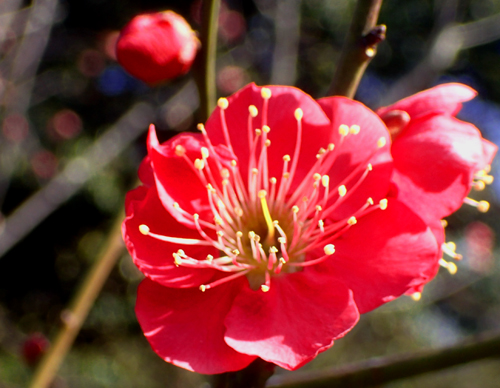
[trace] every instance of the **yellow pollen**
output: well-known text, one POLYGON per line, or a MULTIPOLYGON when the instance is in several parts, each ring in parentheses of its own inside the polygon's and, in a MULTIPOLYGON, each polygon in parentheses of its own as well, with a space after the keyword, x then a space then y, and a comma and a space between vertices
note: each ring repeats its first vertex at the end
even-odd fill
POLYGON ((329 176, 327 175, 323 175, 321 180, 322 182, 323 187, 325 187, 325 188, 329 186, 329 176))
POLYGON ((217 236, 222 237, 224 236, 224 232, 222 231, 218 231, 216 232, 217 236))
POLYGON ((268 147, 271 145, 271 141, 268 139, 267 139, 264 144, 267 148, 268 147))
POLYGON ((305 196, 302 198, 302 202, 304 202, 304 203, 308 201, 309 200, 307 196, 305 196))
MULTIPOLYGON (((220 216, 216 216, 215 218, 214 216, 214 222, 218 225, 222 225, 223 223, 223 221, 221 217, 220 216)), ((221 237, 223 234, 221 231, 220 233, 222 233, 221 237)), ((219 235, 219 232, 217 234, 219 235)))
POLYGON ((180 256, 176 253, 173 253, 174 260, 174 264, 177 266, 181 265, 182 264, 182 260, 180 256))
POLYGON ((142 223, 139 227, 139 229, 140 233, 144 235, 148 235, 150 230, 148 226, 143 224, 142 223))
POLYGON ((248 233, 249 240, 250 239, 254 240, 256 235, 255 232, 251 231, 248 233))
POLYGON ((244 235, 243 234, 241 231, 237 231, 236 234, 237 237, 240 238, 244 235))
POLYGON ((374 203, 373 199, 370 197, 367 199, 367 202, 369 205, 373 205, 374 203))
POLYGON ((282 237, 280 237, 277 239, 279 243, 283 244, 286 243, 286 238, 282 237))
POLYGON ((275 184, 277 183, 277 179, 275 177, 271 177, 270 179, 270 183, 274 185, 275 184))
POLYGON ((340 197, 344 197, 346 195, 347 191, 345 185, 341 185, 338 189, 338 190, 340 197))
POLYGON ((420 300, 422 295, 420 292, 416 292, 412 294, 411 293, 411 297, 415 302, 416 300, 416 302, 420 300))
POLYGON ((250 116, 254 118, 258 115, 258 111, 256 107, 254 105, 250 105, 248 109, 249 109, 250 116))
POLYGON ((381 148, 385 146, 386 144, 386 139, 383 137, 382 137, 378 139, 377 144, 378 148, 381 148))
POLYGON ((318 155, 322 155, 326 153, 326 149, 322 147, 318 150, 318 155))
POLYGON ((179 208, 180 210, 180 207, 178 203, 176 202, 174 202, 173 205, 174 209, 178 210, 179 208))
POLYGON ((186 152, 186 149, 181 145, 177 145, 175 148, 175 154, 180 157, 184 156, 186 152))
POLYGON ((271 246, 273 247, 270 247, 269 252, 273 253, 277 253, 279 251, 275 246, 271 246))
POLYGON ((209 192, 213 193, 217 192, 216 191, 210 183, 206 185, 206 187, 209 192))
POLYGON ((450 241, 451 242, 447 242, 446 244, 448 248, 454 252, 455 252, 456 248, 456 244, 454 242, 450 241))
POLYGON ((329 244, 324 247, 324 253, 327 255, 331 255, 335 252, 335 248, 333 244, 329 244))
POLYGON ((261 95, 263 99, 270 99, 272 94, 270 89, 265 87, 264 86, 261 90, 261 95))
POLYGON ((184 251, 181 249, 180 248, 177 252, 178 255, 181 256, 186 256, 184 251))
POLYGON ((480 212, 485 213, 489 210, 490 206, 489 202, 482 200, 484 201, 479 201, 478 204, 477 208, 480 212))
POLYGON ((255 129, 255 132, 256 136, 260 136, 262 134, 262 130, 260 129, 255 129))
POLYGON ((203 132, 205 129, 204 125, 202 123, 198 123, 200 124, 197 124, 197 129, 203 132))
POLYGON ((224 110, 228 108, 228 100, 225 98, 219 98, 217 104, 219 107, 220 108, 224 110))
POLYGON ((204 167, 204 161, 201 159, 196 159, 194 163, 194 167, 198 170, 202 170, 204 167))
POLYGON ((318 205, 314 208, 316 208, 316 212, 317 210, 318 212, 322 210, 322 207, 319 205, 318 205))
POLYGON ((284 161, 289 162, 291 159, 289 155, 284 155, 283 158, 284 161))
POLYGON ((207 288, 206 289, 206 285, 200 285, 199 288, 200 291, 205 292, 207 288))
POLYGON ((319 181, 321 178, 321 174, 317 173, 316 172, 313 176, 313 178, 315 181, 319 181))
POLYGON ((231 252, 236 256, 238 256, 240 253, 241 252, 237 249, 235 249, 231 252))
POLYGON ((236 160, 231 160, 230 164, 231 164, 232 167, 236 167, 237 165, 237 164, 236 160))
POLYGON ((263 125, 262 127, 262 131, 265 133, 269 133, 270 131, 270 127, 266 125, 263 125))
POLYGON ((332 143, 329 143, 328 145, 328 149, 329 151, 333 151, 335 147, 336 146, 332 143))
POLYGON ((291 173, 287 172, 283 174, 283 178, 288 179, 290 175, 290 174, 291 173))
POLYGON ((208 158, 209 156, 209 150, 205 147, 201 147, 201 154, 204 159, 208 158))
POLYGON ((373 169, 372 165, 370 162, 367 167, 368 171, 372 171, 373 169))
POLYGON ((193 216, 194 219, 197 220, 199 219, 199 216, 196 212, 193 216))
POLYGON ((350 130, 349 126, 345 125, 346 124, 341 124, 338 130, 340 135, 341 134, 342 136, 346 136, 348 135, 350 130))
POLYGON ((286 261, 282 256, 279 260, 280 263, 282 264, 286 264, 286 261))
POLYGON ((360 130, 360 126, 358 125, 352 125, 350 128, 350 133, 354 135, 355 135, 359 134, 360 130))
POLYGON ((447 221, 443 219, 442 221, 441 219, 441 224, 443 228, 446 228, 448 226, 448 222, 447 221))
POLYGON ((264 292, 268 292, 270 288, 269 286, 265 285, 261 285, 261 291, 264 292))
POLYGON ((297 108, 294 113, 294 115, 297 121, 298 121, 302 120, 303 116, 303 112, 301 108, 297 108))
POLYGON ((487 184, 483 181, 476 181, 478 182, 474 182, 472 187, 477 191, 481 191, 485 189, 486 185, 487 184))
POLYGON ((213 256, 209 254, 210 255, 207 255, 206 259, 209 263, 210 262, 212 261, 214 257, 213 256))
POLYGON ((351 224, 351 226, 356 224, 357 223, 357 219, 353 216, 349 218, 347 222, 350 226, 351 224))
POLYGON ((268 228, 267 242, 271 242, 274 240, 274 236, 275 230, 272 218, 270 214, 266 199, 267 194, 265 190, 259 190, 258 195, 259 199, 260 197, 263 214, 268 228))
POLYGON ((239 217, 242 217, 243 215, 243 210, 240 208, 239 207, 235 207, 234 210, 235 214, 239 217))
POLYGON ((381 201, 380 199, 379 205, 381 210, 386 210, 388 205, 388 200, 386 199, 382 199, 381 201))
POLYGON ((372 47, 368 47, 365 51, 365 55, 369 58, 371 58, 375 56, 376 52, 376 50, 372 47))
POLYGON ((299 212, 299 207, 295 205, 292 207, 292 212, 297 213, 299 212))
POLYGON ((257 175, 258 173, 258 169, 256 168, 252 168, 252 170, 251 170, 253 175, 257 175))
POLYGON ((230 174, 228 169, 224 168, 222 169, 221 169, 220 173, 221 177, 226 179, 229 178, 230 174))

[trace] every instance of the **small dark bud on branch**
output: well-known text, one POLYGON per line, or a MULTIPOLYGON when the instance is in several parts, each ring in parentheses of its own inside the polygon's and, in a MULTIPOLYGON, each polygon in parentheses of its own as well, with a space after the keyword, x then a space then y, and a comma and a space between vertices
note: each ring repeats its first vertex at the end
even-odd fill
POLYGON ((366 48, 373 48, 381 42, 386 39, 386 30, 387 30, 386 26, 382 24, 383 25, 378 25, 372 28, 362 39, 362 45, 366 48))

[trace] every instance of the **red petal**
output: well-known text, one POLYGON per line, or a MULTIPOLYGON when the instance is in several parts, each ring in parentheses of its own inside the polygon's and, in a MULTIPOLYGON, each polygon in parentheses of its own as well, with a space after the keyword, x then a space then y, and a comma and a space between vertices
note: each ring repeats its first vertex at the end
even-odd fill
POLYGON ((476 166, 484 161, 483 150, 483 142, 477 129, 472 125, 451 117, 441 115, 422 118, 411 122, 405 130, 394 142, 392 148, 395 169, 393 179, 398 190, 397 197, 415 211, 427 222, 445 217, 460 207, 471 186, 473 174, 478 170, 476 166))
MULTIPOLYGON (((299 184, 302 179, 316 161, 315 157, 319 149, 328 145, 330 136, 329 121, 322 110, 314 100, 308 95, 296 88, 284 86, 268 86, 272 93, 269 103, 267 115, 267 124, 271 130, 268 135, 271 142, 268 152, 269 177, 275 177, 279 180, 282 174, 283 162, 282 157, 287 154, 293 157, 297 136, 297 122, 294 113, 297 108, 301 108, 304 114, 302 119, 303 133, 299 159, 293 187, 299 184)), ((252 83, 242 89, 228 98, 229 104, 225 112, 226 120, 232 146, 238 158, 240 171, 248 171, 249 159, 248 123, 249 113, 248 109, 251 104, 258 108, 258 115, 253 121, 253 130, 262 128, 263 108, 263 99, 261 95, 261 88, 252 83)), ((216 108, 206 123, 207 131, 213 144, 226 144, 222 130, 220 108, 216 108)))
POLYGON ((224 330, 223 319, 231 307, 234 297, 245 280, 236 280, 203 293, 197 289, 174 289, 162 286, 148 279, 144 279, 139 286, 136 305, 136 314, 143 331, 155 352, 166 361, 183 368, 205 374, 213 374, 242 369, 252 362, 256 358, 235 351, 224 342, 224 330))
MULTIPOLYGON (((376 201, 385 197, 389 188, 389 181, 392 171, 392 158, 390 152, 390 137, 385 125, 377 115, 361 103, 342 97, 321 98, 318 102, 332 122, 332 139, 337 148, 334 152, 336 152, 336 160, 329 173, 330 177, 331 187, 337 187, 345 183, 344 179, 355 169, 361 166, 361 170, 358 177, 363 173, 367 165, 371 162, 373 169, 363 183, 341 207, 335 211, 335 219, 341 219, 350 216, 364 204, 370 196, 376 201), (338 129, 341 124, 349 125, 359 125, 361 129, 357 135, 347 135, 341 145, 338 129), (384 138, 387 145, 379 149, 377 143, 380 138, 384 138)), ((353 182, 358 181, 355 176, 353 182)))
POLYGON ((144 224, 150 228, 151 232, 168 236, 186 238, 200 238, 197 231, 186 227, 178 223, 164 208, 158 198, 155 187, 149 188, 142 186, 128 192, 126 199, 126 206, 127 216, 122 227, 123 236, 128 249, 136 265, 144 274, 162 285, 173 287, 196 287, 209 281, 214 275, 216 271, 209 269, 195 269, 175 266, 172 254, 181 248, 189 255, 195 258, 205 259, 207 254, 218 255, 218 251, 213 248, 204 246, 189 246, 174 244, 158 240, 150 236, 143 235, 139 230, 139 225, 144 224))
POLYGON ((396 200, 389 200, 387 209, 376 211, 362 218, 336 241, 332 241, 336 249, 334 255, 321 266, 333 276, 345 283, 353 292, 354 298, 360 313, 365 313, 399 296, 412 287, 428 279, 427 270, 435 264, 438 250, 436 239, 431 231, 424 222, 404 205, 396 200))
POLYGON ((331 347, 334 339, 341 337, 355 325, 359 318, 358 312, 348 289, 340 282, 332 283, 330 279, 314 270, 299 272, 281 277, 273 277, 270 290, 266 293, 254 291, 247 287, 237 295, 232 307, 225 320, 226 330, 225 339, 229 346, 242 353, 251 354, 290 370, 298 368, 315 357, 319 353, 331 347))
POLYGON ((472 99, 477 95, 476 91, 466 85, 455 83, 447 83, 423 91, 399 101, 388 107, 381 108, 377 110, 377 114, 382 115, 391 110, 399 110, 406 111, 410 116, 412 120, 421 116, 431 114, 440 114, 455 115, 461 108, 461 103, 472 99))

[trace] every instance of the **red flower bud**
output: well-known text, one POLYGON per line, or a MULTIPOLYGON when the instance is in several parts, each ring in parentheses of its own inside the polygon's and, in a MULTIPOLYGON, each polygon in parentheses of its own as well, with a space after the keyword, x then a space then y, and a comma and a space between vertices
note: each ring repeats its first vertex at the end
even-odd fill
POLYGON ((27 338, 23 344, 22 349, 22 355, 25 361, 28 365, 32 366, 36 365, 41 358, 45 353, 50 344, 46 337, 40 333, 34 333, 27 338))
POLYGON ((138 15, 129 22, 121 32, 116 48, 117 60, 129 73, 147 83, 153 85, 176 77, 187 72, 193 63, 199 43, 195 33, 183 17, 171 11, 167 11, 158 13, 138 15))

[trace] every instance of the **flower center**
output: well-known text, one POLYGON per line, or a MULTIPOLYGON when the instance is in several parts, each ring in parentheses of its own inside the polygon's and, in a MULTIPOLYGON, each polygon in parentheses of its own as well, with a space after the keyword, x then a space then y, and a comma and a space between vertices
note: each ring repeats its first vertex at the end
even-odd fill
MULTIPOLYGON (((177 238, 155 234, 145 225, 140 226, 141 233, 171 243, 186 245, 202 245, 215 247, 220 253, 220 257, 193 258, 181 248, 173 254, 175 265, 194 268, 210 268, 218 270, 226 275, 211 283, 200 285, 200 290, 204 291, 242 276, 246 276, 252 288, 267 292, 271 286, 271 277, 283 275, 327 260, 336 251, 332 241, 357 223, 358 219, 375 210, 387 208, 387 200, 383 199, 377 204, 370 198, 348 218, 334 221, 331 216, 361 184, 373 168, 369 162, 378 149, 386 146, 386 138, 382 137, 378 140, 376 151, 345 178, 337 188, 331 188, 329 173, 335 161, 336 155, 346 136, 356 136, 360 131, 360 126, 339 126, 340 139, 337 145, 329 144, 318 151, 314 165, 298 185, 291 186, 296 173, 301 148, 303 111, 299 108, 294 111, 297 135, 293 155, 284 155, 281 178, 269 177, 268 154, 271 143, 267 136, 271 129, 267 124, 268 102, 271 97, 271 89, 261 88, 263 101, 261 129, 254 129, 254 122, 259 113, 254 105, 249 106, 248 125, 249 161, 248 172, 240 170, 235 159, 227 166, 216 151, 203 125, 198 126, 205 139, 206 147, 200 147, 200 158, 191 161, 182 145, 175 148, 176 156, 184 159, 207 190, 207 197, 213 219, 203 219, 197 214, 190 214, 175 203, 174 208, 193 222, 201 238, 197 239, 177 238)), ((227 99, 221 98, 218 103, 225 145, 234 153, 225 116, 229 103, 227 99)))

